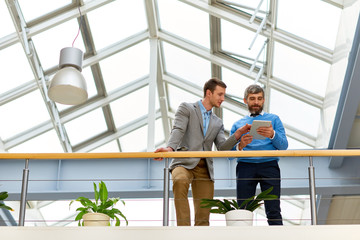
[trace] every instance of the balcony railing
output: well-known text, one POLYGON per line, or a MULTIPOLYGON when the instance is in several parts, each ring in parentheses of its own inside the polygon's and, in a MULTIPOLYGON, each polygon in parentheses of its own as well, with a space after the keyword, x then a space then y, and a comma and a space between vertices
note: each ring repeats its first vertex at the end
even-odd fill
POLYGON ((25 166, 23 170, 21 196, 20 203, 19 226, 24 226, 29 176, 29 161, 43 160, 76 159, 118 159, 141 158, 151 159, 156 158, 164 158, 163 199, 163 226, 168 226, 169 222, 169 192, 170 180, 169 161, 173 158, 200 157, 227 158, 240 157, 269 157, 273 156, 284 157, 308 157, 309 159, 308 171, 309 187, 311 214, 311 222, 313 226, 317 224, 315 173, 315 169, 313 163, 313 157, 335 157, 339 156, 344 157, 360 156, 360 150, 287 150, 283 151, 230 151, 188 152, 163 152, 159 153, 147 152, 107 153, 0 153, 0 160, 9 159, 25 159, 25 166))

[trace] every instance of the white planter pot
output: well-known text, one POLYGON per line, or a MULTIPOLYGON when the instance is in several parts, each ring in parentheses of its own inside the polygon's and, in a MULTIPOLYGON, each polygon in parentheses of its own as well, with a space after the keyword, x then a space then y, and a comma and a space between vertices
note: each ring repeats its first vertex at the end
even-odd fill
POLYGON ((230 211, 225 214, 226 224, 228 226, 252 226, 253 224, 253 212, 246 210, 241 209, 239 210, 234 210, 230 211))
POLYGON ((110 224, 110 218, 108 215, 101 213, 88 213, 83 215, 84 225, 85 226, 109 226, 110 224))

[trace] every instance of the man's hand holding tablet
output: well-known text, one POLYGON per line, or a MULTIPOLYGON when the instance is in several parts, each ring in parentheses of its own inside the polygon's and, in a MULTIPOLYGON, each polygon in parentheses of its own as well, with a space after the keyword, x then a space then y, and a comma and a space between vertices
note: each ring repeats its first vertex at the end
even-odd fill
POLYGON ((271 127, 271 121, 255 120, 252 123, 251 128, 249 134, 255 139, 265 139, 266 137, 259 134, 257 131, 259 127, 271 127))

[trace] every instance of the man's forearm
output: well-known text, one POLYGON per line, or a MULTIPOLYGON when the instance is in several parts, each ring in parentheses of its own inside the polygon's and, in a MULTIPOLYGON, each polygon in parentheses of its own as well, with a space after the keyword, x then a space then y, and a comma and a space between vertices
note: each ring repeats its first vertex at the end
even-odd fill
POLYGON ((219 145, 219 150, 224 151, 230 150, 236 145, 238 140, 236 138, 233 133, 233 135, 231 135, 220 147, 219 145))

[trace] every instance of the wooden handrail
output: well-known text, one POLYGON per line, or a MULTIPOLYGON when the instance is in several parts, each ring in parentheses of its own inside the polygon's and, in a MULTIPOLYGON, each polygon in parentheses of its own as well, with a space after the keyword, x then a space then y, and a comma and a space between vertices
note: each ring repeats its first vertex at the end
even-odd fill
POLYGON ((151 152, 132 152, 110 153, 0 153, 0 159, 30 159, 34 160, 38 159, 100 159, 123 158, 178 158, 201 157, 226 157, 224 158, 233 157, 269 157, 273 156, 286 157, 307 157, 312 156, 316 157, 327 156, 342 156, 346 157, 353 156, 360 156, 360 150, 348 149, 339 149, 335 150, 289 150, 267 151, 197 151, 161 152, 157 153, 151 152))

